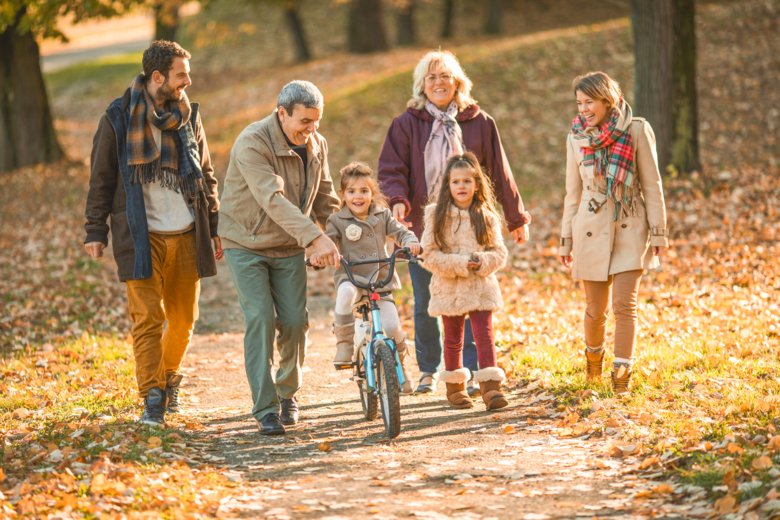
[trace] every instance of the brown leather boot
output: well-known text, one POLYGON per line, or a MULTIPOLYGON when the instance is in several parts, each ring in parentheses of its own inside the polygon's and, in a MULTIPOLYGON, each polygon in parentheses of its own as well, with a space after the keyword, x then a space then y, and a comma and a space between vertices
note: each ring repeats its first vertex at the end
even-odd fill
POLYGON ((498 367, 489 367, 484 369, 479 370, 475 373, 474 380, 479 383, 482 398, 487 410, 496 410, 508 406, 508 402, 500 388, 501 384, 506 378, 502 369, 498 367))
POLYGON ((473 407, 473 402, 466 392, 465 385, 469 375, 469 371, 464 368, 460 368, 453 371, 444 371, 441 375, 441 380, 446 383, 447 397, 449 403, 451 407, 461 409, 473 407))
POLYGON ((624 364, 620 364, 613 368, 612 375, 611 374, 613 391, 616 395, 629 394, 629 382, 631 374, 631 370, 630 366, 624 364))
POLYGON ((602 375, 603 367, 604 349, 602 344, 602 347, 595 349, 588 347, 585 348, 586 366, 586 380, 589 382, 600 379, 602 375))

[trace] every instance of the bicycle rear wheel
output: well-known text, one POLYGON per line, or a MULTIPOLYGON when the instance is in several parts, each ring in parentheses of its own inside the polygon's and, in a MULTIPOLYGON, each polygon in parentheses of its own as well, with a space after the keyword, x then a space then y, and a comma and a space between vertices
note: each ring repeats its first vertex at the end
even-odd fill
POLYGON ((383 340, 378 340, 375 345, 376 363, 375 373, 379 395, 379 401, 386 433, 389 439, 396 438, 400 432, 400 387, 395 366, 395 357, 391 348, 383 340))
POLYGON ((359 389, 360 399, 364 415, 367 420, 372 421, 376 419, 378 415, 378 394, 370 391, 367 386, 365 377, 364 358, 361 349, 358 349, 357 360, 357 372, 359 379, 356 381, 359 389))

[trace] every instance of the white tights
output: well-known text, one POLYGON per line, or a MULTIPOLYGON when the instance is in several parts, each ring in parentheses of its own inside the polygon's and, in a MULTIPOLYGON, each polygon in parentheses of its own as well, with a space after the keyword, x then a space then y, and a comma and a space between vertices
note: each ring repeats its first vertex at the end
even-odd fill
MULTIPOLYGON (((383 329, 386 335, 394 340, 399 346, 405 338, 405 335, 402 329, 396 306, 392 301, 380 300, 378 302, 383 329)), ((338 318, 352 315, 353 306, 365 292, 348 282, 344 282, 339 285, 337 292, 335 308, 335 312, 338 324, 338 318)))

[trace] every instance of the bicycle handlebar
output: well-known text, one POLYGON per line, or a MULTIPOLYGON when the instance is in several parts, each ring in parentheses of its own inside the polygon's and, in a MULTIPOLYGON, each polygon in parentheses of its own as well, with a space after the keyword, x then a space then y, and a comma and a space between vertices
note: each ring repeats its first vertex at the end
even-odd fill
MULTIPOLYGON (((340 262, 350 282, 357 287, 369 291, 384 287, 392 280, 395 270, 396 257, 400 254, 407 254, 407 260, 412 263, 417 263, 423 260, 413 255, 408 247, 397 249, 387 258, 359 261, 348 261, 342 257, 340 262), (385 279, 380 282, 374 282, 362 283, 356 280, 351 270, 351 267, 368 264, 389 264, 389 272, 385 279)), ((312 265, 308 258, 305 265, 318 269, 318 267, 312 265)), ((374 274, 378 274, 380 268, 374 274)))

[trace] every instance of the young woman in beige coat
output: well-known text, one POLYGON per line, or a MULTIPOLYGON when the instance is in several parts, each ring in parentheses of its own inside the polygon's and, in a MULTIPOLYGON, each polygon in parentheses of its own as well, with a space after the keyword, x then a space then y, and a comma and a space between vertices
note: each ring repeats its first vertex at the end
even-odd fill
POLYGON ((476 345, 479 368, 474 375, 474 380, 479 383, 482 397, 488 410, 503 408, 509 404, 499 388, 505 377, 503 370, 497 366, 492 327, 492 312, 502 307, 502 297, 495 273, 506 264, 507 252, 501 232, 501 220, 496 211, 490 182, 482 172, 477 158, 473 153, 468 152, 450 158, 446 165, 436 203, 425 207, 422 242, 424 267, 432 273, 428 311, 431 316, 441 316, 444 330, 444 357, 445 369, 440 378, 446 384, 448 401, 454 408, 471 408, 473 404, 465 388, 470 372, 463 365, 462 355, 465 317, 469 316, 476 345))
POLYGON ((638 289, 643 270, 655 267, 668 244, 665 207, 653 130, 646 120, 633 116, 617 82, 602 72, 592 72, 576 78, 573 83, 579 114, 575 117, 567 141, 566 193, 561 229, 560 261, 571 268, 574 280, 582 280, 586 295, 585 330, 587 380, 601 377, 607 312, 611 292, 613 313, 616 317, 612 382, 614 393, 628 392, 636 334, 638 289))

